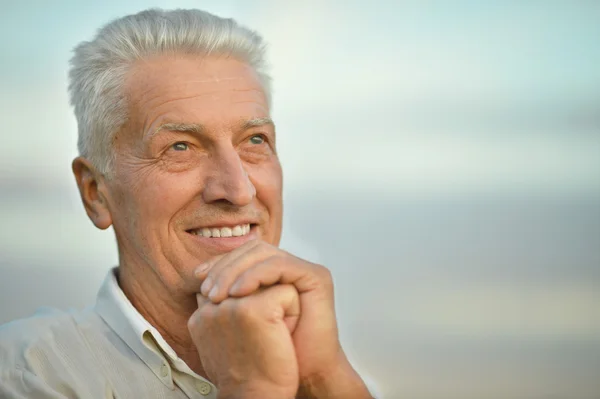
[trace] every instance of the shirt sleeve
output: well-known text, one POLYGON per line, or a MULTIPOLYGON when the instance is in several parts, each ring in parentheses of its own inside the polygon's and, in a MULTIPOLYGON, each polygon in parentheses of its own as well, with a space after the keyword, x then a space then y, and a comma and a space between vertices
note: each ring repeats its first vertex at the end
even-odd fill
POLYGON ((61 399, 76 398, 74 392, 72 396, 67 393, 62 393, 58 392, 45 383, 43 380, 28 370, 18 369, 13 369, 9 370, 2 370, 0 377, 0 399, 26 399, 30 398, 49 399, 61 399))

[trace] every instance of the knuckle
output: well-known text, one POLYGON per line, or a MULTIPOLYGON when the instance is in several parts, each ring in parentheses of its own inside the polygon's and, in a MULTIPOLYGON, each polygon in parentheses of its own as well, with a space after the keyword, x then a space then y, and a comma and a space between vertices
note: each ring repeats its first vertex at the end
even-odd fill
POLYGON ((240 251, 249 252, 256 250, 256 249, 261 247, 262 243, 263 243, 262 240, 251 240, 240 247, 240 251))
POLYGON ((328 290, 333 290, 334 283, 333 282, 333 276, 330 270, 324 266, 320 265, 317 265, 315 271, 318 278, 321 284, 328 290))
POLYGON ((278 290, 278 294, 285 296, 293 295, 297 295, 298 292, 294 285, 290 284, 281 284, 274 287, 272 288, 278 290))
POLYGON ((258 241, 255 247, 255 248, 261 252, 269 252, 273 251, 274 246, 264 241, 260 240, 255 240, 258 241))
POLYGON ((248 298, 244 298, 237 301, 236 302, 234 307, 233 308, 235 314, 240 315, 247 315, 254 311, 254 305, 253 301, 248 298))
POLYGON ((232 283, 239 286, 239 287, 243 287, 247 286, 249 278, 248 273, 244 272, 237 276, 237 278, 232 283))
POLYGON ((237 301, 233 298, 229 297, 225 299, 218 305, 224 312, 235 310, 234 309, 238 306, 237 301))
POLYGON ((320 278, 326 281, 330 281, 333 279, 331 271, 326 267, 322 265, 318 264, 316 264, 315 269, 320 278))
POLYGON ((213 279, 213 286, 217 284, 222 285, 223 283, 224 282, 229 280, 231 275, 232 275, 232 268, 230 267, 226 267, 221 270, 219 274, 214 276, 213 279))
POLYGON ((282 271, 293 268, 296 264, 291 256, 287 254, 283 253, 279 253, 273 256, 272 256, 270 260, 270 264, 277 269, 282 271))
POLYGON ((239 272, 235 264, 226 266, 220 270, 218 274, 213 277, 213 282, 212 286, 218 285, 222 288, 227 287, 232 281, 239 272))
POLYGON ((215 305, 210 302, 208 302, 198 309, 195 313, 200 320, 205 320, 213 318, 216 315, 217 311, 217 306, 215 305))
POLYGON ((272 255, 270 259, 275 263, 281 265, 288 265, 290 260, 290 256, 288 254, 279 252, 273 255, 272 255))
POLYGON ((220 263, 215 263, 210 269, 207 274, 206 278, 210 278, 209 277, 214 280, 216 278, 221 274, 222 264, 220 263))
POLYGON ((201 329, 202 322, 201 311, 197 309, 188 320, 187 325, 188 330, 193 334, 201 329))
MULTIPOLYGON (((267 270, 274 268, 278 269, 286 266, 285 258, 279 254, 273 254, 263 259, 257 266, 258 274, 263 273, 267 270)), ((253 271, 255 275, 257 272, 253 271)))
POLYGON ((231 309, 233 314, 237 319, 248 320, 252 320, 258 317, 258 313, 257 302, 254 298, 250 297, 246 297, 240 299, 236 301, 234 305, 231 309))

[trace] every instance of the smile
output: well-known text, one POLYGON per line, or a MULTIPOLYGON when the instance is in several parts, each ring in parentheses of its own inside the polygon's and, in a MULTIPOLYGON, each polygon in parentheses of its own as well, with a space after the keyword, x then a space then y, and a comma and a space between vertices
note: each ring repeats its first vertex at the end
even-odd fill
POLYGON ((189 229, 189 233, 199 236, 210 238, 241 237, 249 234, 251 228, 250 224, 242 224, 231 227, 213 227, 209 228, 207 227, 190 230, 189 229))

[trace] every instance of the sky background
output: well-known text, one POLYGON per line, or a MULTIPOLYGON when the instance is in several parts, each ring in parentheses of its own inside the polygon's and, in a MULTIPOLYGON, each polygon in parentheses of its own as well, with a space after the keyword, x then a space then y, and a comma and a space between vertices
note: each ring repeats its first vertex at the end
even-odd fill
POLYGON ((285 179, 284 249, 327 266, 333 271, 341 338, 350 358, 381 398, 600 399, 600 67, 600 1, 302 1, 25 1, 1 1, 0 26, 0 284, 0 323, 29 315, 39 307, 80 308, 92 303, 106 271, 118 263, 112 231, 97 231, 85 216, 69 166, 76 154, 76 124, 66 93, 68 62, 73 47, 111 19, 148 8, 200 8, 236 20, 260 32, 268 43, 274 81, 274 116, 285 179))

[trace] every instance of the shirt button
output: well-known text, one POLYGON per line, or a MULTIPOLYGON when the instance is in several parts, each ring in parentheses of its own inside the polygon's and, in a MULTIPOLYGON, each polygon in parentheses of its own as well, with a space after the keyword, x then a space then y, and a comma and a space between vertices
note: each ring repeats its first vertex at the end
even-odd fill
POLYGON ((196 387, 199 393, 203 395, 204 396, 208 395, 211 391, 211 386, 209 383, 202 381, 197 381, 196 383, 196 387))
POLYGON ((162 377, 167 377, 169 372, 168 366, 165 364, 164 364, 161 366, 160 373, 162 377))

